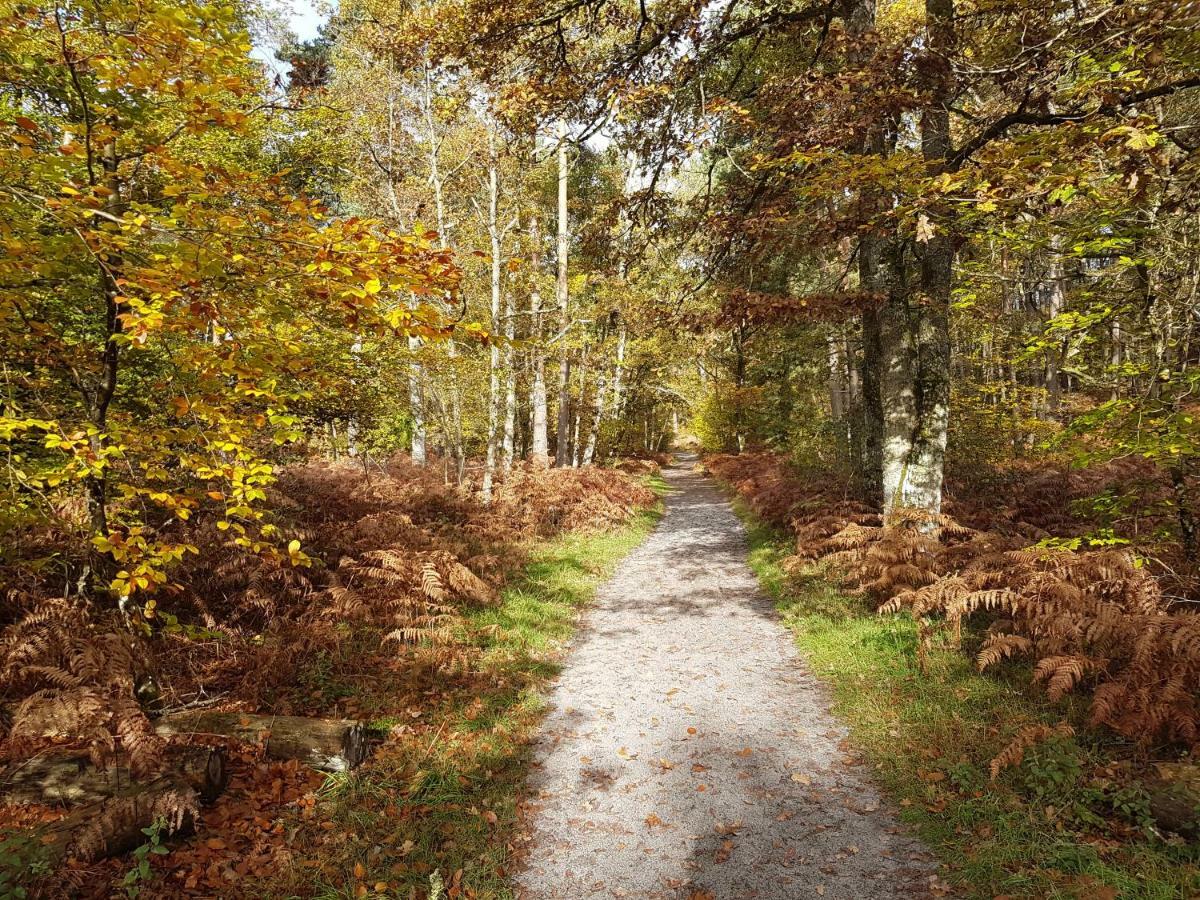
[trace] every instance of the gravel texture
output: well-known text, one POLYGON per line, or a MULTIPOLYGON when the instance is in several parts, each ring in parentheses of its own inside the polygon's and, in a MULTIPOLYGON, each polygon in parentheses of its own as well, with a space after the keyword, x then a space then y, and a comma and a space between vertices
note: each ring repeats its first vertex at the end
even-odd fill
POLYGON ((524 867, 515 880, 518 896, 528 898, 633 897, 642 898, 892 898, 944 894, 927 851, 900 826, 845 743, 845 728, 830 714, 827 693, 803 661, 747 565, 745 533, 720 492, 687 461, 664 472, 672 489, 661 524, 598 592, 551 697, 552 708, 537 742, 528 795, 524 867))

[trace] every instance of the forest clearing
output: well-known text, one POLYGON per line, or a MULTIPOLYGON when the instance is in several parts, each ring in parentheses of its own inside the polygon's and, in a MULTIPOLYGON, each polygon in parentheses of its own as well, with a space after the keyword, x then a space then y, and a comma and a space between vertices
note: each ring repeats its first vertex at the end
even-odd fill
POLYGON ((0 0, 0 897, 792 898, 1186 898, 1200 896, 1200 183, 1200 6, 1190 0, 336 0, 0 0))

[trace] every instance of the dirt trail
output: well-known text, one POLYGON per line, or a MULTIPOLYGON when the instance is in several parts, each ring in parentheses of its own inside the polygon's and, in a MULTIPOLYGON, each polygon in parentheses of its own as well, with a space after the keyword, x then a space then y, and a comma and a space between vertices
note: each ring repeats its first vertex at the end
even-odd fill
POLYGON ((551 698, 552 707, 535 750, 526 866, 517 879, 518 895, 528 899, 600 897, 679 898, 886 898, 927 896, 934 867, 921 845, 901 829, 860 766, 843 750, 844 728, 829 714, 826 693, 806 667, 747 566, 744 531, 718 490, 686 461, 664 473, 672 489, 662 524, 601 589, 551 698))

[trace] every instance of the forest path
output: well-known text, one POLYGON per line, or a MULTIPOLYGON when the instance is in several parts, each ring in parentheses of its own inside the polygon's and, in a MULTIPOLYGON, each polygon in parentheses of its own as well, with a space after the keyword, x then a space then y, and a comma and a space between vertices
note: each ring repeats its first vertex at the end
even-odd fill
POLYGON ((686 461, 663 472, 672 490, 660 525, 599 591, 550 700, 553 706, 538 740, 530 783, 528 854, 516 885, 521 898, 637 897, 642 898, 884 898, 924 896, 936 869, 921 845, 903 832, 860 766, 844 750, 845 729, 830 715, 825 689, 807 670, 776 612, 747 566, 745 533, 719 490, 686 461))

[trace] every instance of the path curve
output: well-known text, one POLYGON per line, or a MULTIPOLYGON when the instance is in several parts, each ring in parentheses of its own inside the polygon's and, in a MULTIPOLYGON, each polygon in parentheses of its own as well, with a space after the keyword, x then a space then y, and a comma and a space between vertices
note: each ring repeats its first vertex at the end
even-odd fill
POLYGON ((552 707, 537 741, 528 795, 525 866, 517 877, 518 896, 529 899, 606 897, 720 899, 731 898, 908 898, 927 895, 935 867, 919 843, 900 828, 866 775, 845 751, 845 729, 829 714, 827 693, 807 668, 747 565, 745 533, 720 492, 686 461, 663 472, 672 490, 661 524, 599 591, 550 699, 552 707))

